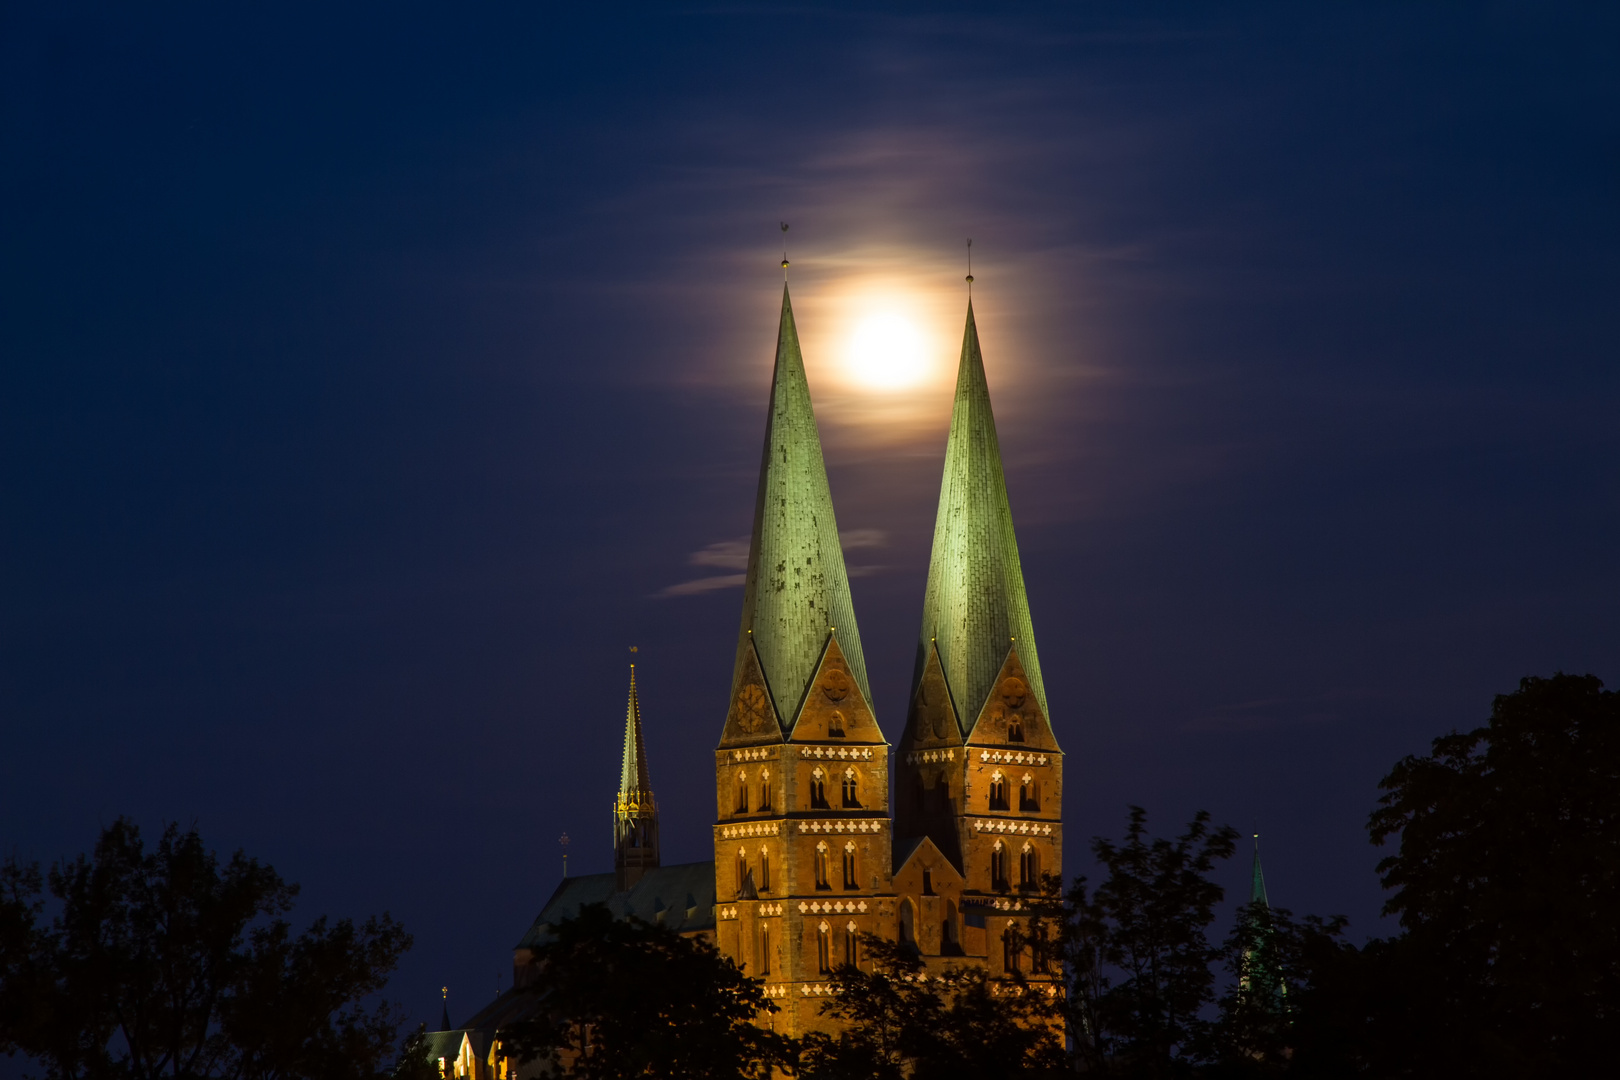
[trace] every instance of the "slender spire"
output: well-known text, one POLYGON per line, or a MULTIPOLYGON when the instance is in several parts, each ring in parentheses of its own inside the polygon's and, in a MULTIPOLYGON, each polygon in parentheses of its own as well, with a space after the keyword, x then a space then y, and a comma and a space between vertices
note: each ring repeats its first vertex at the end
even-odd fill
POLYGON ((624 737, 619 796, 621 801, 640 802, 651 802, 652 796, 649 773, 643 739, 640 709, 635 676, 635 666, 632 662, 630 666, 630 686, 624 737))
POLYGON ((1259 834, 1254 834, 1254 845, 1251 888, 1250 904, 1257 903, 1269 907, 1258 845, 1259 834))
POLYGON ((614 807, 615 868, 617 888, 622 892, 633 886, 647 870, 660 866, 659 828, 656 804, 651 786, 642 733, 641 715, 635 677, 635 667, 632 663, 620 784, 614 807))
POLYGON ((937 645, 942 666, 965 733, 973 727, 1014 645, 1042 713, 1049 716, 974 314, 969 300, 929 572, 913 692, 922 677, 931 641, 937 645))
POLYGON ((448 990, 447 986, 441 989, 443 1004, 441 1018, 441 1031, 447 1031, 452 1030, 447 1004, 448 990))
POLYGON ((732 695, 736 695, 745 673, 750 647, 756 650, 781 724, 791 725, 834 628, 845 660, 867 702, 872 700, 824 463, 788 290, 784 285, 772 388, 759 477, 732 695))

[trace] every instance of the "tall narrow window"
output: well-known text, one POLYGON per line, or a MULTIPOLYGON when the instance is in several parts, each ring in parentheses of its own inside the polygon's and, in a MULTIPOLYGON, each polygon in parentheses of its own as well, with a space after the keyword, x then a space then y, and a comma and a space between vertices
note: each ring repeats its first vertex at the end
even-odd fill
POLYGON ((761 925, 759 932, 759 974, 767 977, 771 972, 771 943, 769 926, 761 925))
POLYGON ((858 889, 858 885, 856 873, 856 849, 853 842, 848 842, 845 847, 843 857, 843 888, 847 890, 858 889))
POLYGON ((1049 948, 1043 932, 1040 936, 1031 938, 1032 971, 1037 974, 1050 974, 1049 948))
POLYGON ((828 734, 829 738, 843 738, 845 734, 844 727, 844 718, 842 712, 835 709, 828 718, 828 734))
POLYGON ((858 808, 860 805, 858 797, 856 772, 851 768, 844 773, 842 788, 842 798, 843 806, 847 808, 858 808))
POLYGON ((1040 807, 1038 782, 1029 774, 1025 774, 1021 781, 1019 807, 1020 811, 1039 811, 1040 807))
POLYGON ((821 974, 831 973, 831 955, 830 926, 826 921, 822 921, 819 925, 817 936, 818 969, 821 974))
POLYGON ((739 770, 736 779, 735 813, 747 813, 749 808, 748 790, 745 771, 739 770))
POLYGON ((900 945, 915 947, 916 942, 915 931, 915 908, 909 897, 901 900, 898 922, 900 945))
POLYGON ((770 889, 770 863, 768 849, 763 844, 759 851, 759 874, 758 889, 763 892, 770 889))
POLYGON ((1007 722, 1007 737, 1010 742, 1025 742, 1021 715, 1016 713, 1009 716, 1007 722))
POLYGON ((812 808, 821 809, 829 808, 826 798, 825 789, 825 774, 819 766, 812 771, 810 785, 810 802, 812 808))
POLYGON ((1030 843, 1026 842, 1023 846, 1020 855, 1020 887, 1024 889, 1033 889, 1038 885, 1039 877, 1039 866, 1037 852, 1030 843))
POLYGON ((770 773, 768 769, 761 769, 759 810, 763 812, 771 810, 772 806, 772 790, 770 773))
POLYGON ((846 931, 844 937, 844 964, 851 966, 858 966, 859 959, 858 936, 858 926, 853 920, 846 924, 846 931))
POLYGON ((815 855, 815 887, 819 890, 827 890, 831 888, 829 878, 829 852, 828 845, 823 841, 817 844, 815 855))
POLYGON ((1004 891, 1009 888, 1008 873, 1008 854, 1002 841, 998 840, 994 844, 991 856, 991 868, 992 888, 999 891, 1004 891))
POLYGON ((932 895, 936 895, 933 887, 931 869, 925 867, 922 872, 922 895, 928 896, 932 895))
POLYGON ((1008 810, 1008 783, 1003 774, 998 770, 992 776, 989 789, 988 806, 989 810, 1008 810))
POLYGON ((739 848, 736 858, 736 889, 740 897, 744 889, 748 871, 745 850, 739 848))
POLYGON ((1020 955, 1022 950, 1019 932, 1016 927, 1008 926, 1003 935, 1004 959, 1004 968, 1008 973, 1018 972, 1020 968, 1020 955))

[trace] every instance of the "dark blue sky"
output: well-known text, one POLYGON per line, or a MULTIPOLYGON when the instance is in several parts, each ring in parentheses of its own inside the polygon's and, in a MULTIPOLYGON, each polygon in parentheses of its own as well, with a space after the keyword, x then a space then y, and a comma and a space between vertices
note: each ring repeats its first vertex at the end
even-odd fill
POLYGON ((724 709, 741 590, 670 588, 728 571, 717 551, 748 532, 779 288, 779 219, 792 222, 795 293, 842 529, 860 531, 855 596, 880 722, 899 737, 950 404, 942 388, 885 399, 838 382, 838 312, 877 275, 922 292, 948 368, 960 330, 962 239, 974 237, 977 309, 1055 724, 1068 753, 1068 870, 1086 869, 1082 837, 1118 830, 1131 801, 1167 830, 1201 807, 1265 840, 1272 900, 1299 911, 1349 913, 1355 936, 1376 931, 1380 899, 1363 825, 1388 766, 1450 727, 1475 725, 1522 674, 1576 670, 1620 682, 1620 304, 1620 21, 1611 5, 1131 5, 863 10, 854 7, 451 10, 436 4, 0 8, 0 688, 3 847, 46 860, 85 849, 116 814, 197 824, 219 848, 245 847, 305 886, 304 914, 392 910, 418 937, 392 992, 425 1019, 448 982, 457 1019, 492 994, 514 943, 555 885, 564 829, 579 872, 606 869, 628 653, 636 643, 668 862, 708 857, 712 748, 724 709))

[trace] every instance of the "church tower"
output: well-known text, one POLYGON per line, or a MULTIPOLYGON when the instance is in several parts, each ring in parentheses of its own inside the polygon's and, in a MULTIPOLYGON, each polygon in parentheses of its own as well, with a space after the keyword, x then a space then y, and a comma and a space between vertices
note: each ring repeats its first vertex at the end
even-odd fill
POLYGON ((716 755, 717 821, 714 830, 718 946, 754 977, 763 978, 782 1011, 772 1019, 776 1029, 793 1035, 823 1025, 818 1007, 831 991, 830 973, 840 962, 860 961, 857 934, 893 932, 887 743, 872 713, 866 669, 788 290, 785 284, 729 707, 716 755))
POLYGON ((646 871, 660 866, 658 814, 651 786, 644 744, 634 665, 632 663, 620 782, 614 810, 614 836, 616 889, 622 893, 636 884, 646 871))
POLYGON ((896 753, 896 875, 900 937, 912 939, 924 956, 981 956, 995 972, 1044 965, 1005 931, 1020 919, 1045 874, 1061 872, 1062 753, 1052 732, 972 304, 969 300, 906 727, 896 753))

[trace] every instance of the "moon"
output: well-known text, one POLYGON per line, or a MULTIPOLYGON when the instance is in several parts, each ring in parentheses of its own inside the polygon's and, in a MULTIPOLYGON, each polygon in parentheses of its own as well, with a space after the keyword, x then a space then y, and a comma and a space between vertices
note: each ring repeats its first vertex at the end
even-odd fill
POLYGON ((926 336, 912 320, 897 312, 881 311, 868 314, 857 321, 849 338, 847 360, 849 376, 856 382, 875 390, 896 391, 915 386, 926 378, 930 371, 926 336))

